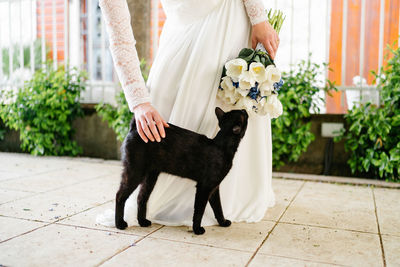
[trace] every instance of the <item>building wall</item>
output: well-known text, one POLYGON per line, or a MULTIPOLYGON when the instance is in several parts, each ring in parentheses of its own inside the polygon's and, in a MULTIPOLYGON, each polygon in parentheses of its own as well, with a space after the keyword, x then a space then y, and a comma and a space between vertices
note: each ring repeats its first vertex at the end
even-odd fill
POLYGON ((58 61, 64 61, 65 43, 64 29, 65 25, 64 16, 66 11, 64 7, 64 0, 41 0, 37 2, 36 10, 37 18, 36 16, 37 24, 37 37, 42 39, 42 27, 44 27, 44 34, 46 42, 46 45, 50 48, 50 52, 47 56, 48 59, 53 59, 53 53, 57 53, 56 57, 58 61), (55 5, 55 13, 56 15, 53 19, 53 2, 55 5), (56 40, 54 44, 54 27, 55 29, 56 40), (43 12, 42 10, 42 1, 44 6, 43 12), (42 22, 42 14, 44 18, 42 22), (54 24, 53 22, 57 22, 54 24))
MULTIPOLYGON (((384 4, 384 29, 383 38, 384 54, 387 54, 386 46, 389 45, 399 46, 395 43, 399 37, 399 18, 400 0, 367 0, 365 8, 365 35, 363 41, 361 38, 361 0, 348 0, 347 28, 346 41, 346 62, 342 63, 342 54, 344 33, 343 30, 343 0, 332 0, 332 7, 329 62, 333 71, 329 73, 329 79, 340 85, 349 86, 353 86, 353 77, 361 75, 366 80, 369 85, 373 85, 374 77, 370 71, 377 71, 379 64, 379 41, 380 11, 381 1, 385 1, 384 4), (360 51, 362 41, 364 42, 364 68, 360 70, 361 65, 360 60, 361 55, 360 51), (345 74, 342 76, 342 64, 345 64, 345 74)), ((347 94, 342 92, 333 92, 333 97, 327 96, 327 113, 346 113, 347 109, 347 105, 341 105, 341 99, 344 99, 346 104, 347 94)), ((387 60, 383 60, 383 65, 386 61, 387 60)))

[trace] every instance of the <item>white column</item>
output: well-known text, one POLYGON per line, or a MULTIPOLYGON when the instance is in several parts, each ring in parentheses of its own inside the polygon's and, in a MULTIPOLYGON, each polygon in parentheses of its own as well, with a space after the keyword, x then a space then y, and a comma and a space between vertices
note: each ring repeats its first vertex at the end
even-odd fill
POLYGON ((64 0, 64 63, 66 67, 68 66, 69 58, 69 22, 68 17, 69 11, 68 0, 64 0))
POLYGON ((53 39, 53 65, 55 70, 57 67, 58 60, 57 57, 58 50, 57 49, 57 33, 56 28, 57 24, 56 19, 56 1, 53 0, 52 3, 52 31, 53 39))
POLYGON ((19 57, 20 61, 19 63, 21 71, 24 67, 24 59, 23 46, 22 29, 22 23, 23 25, 22 18, 22 0, 19 0, 19 36, 19 57))
POLYGON ((32 2, 33 0, 29 0, 29 19, 31 27, 30 32, 30 65, 31 73, 33 74, 35 70, 35 55, 34 46, 35 34, 34 36, 35 28, 35 24, 33 20, 34 19, 33 12, 34 12, 32 2))
POLYGON ((45 30, 44 13, 44 9, 45 11, 44 5, 44 1, 46 0, 41 0, 41 12, 40 10, 41 16, 41 44, 42 62, 42 66, 43 68, 46 60, 46 52, 45 35, 45 30))
POLYGON ((70 31, 68 43, 69 43, 69 63, 71 67, 81 67, 81 39, 80 16, 80 0, 71 0, 69 3, 69 31, 70 31))
POLYGON ((8 0, 9 8, 9 28, 9 64, 9 79, 11 79, 13 72, 13 49, 12 34, 11 17, 11 10, 12 12, 11 6, 11 2, 12 1, 8 0))

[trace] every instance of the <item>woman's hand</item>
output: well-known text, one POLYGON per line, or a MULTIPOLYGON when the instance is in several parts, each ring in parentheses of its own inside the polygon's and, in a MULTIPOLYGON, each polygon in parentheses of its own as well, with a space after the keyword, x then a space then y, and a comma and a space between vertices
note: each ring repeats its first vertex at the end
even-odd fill
POLYGON ((153 143, 156 139, 159 143, 161 140, 160 136, 165 139, 165 131, 164 127, 170 127, 167 123, 160 115, 157 111, 149 102, 137 105, 134 109, 134 114, 136 123, 136 127, 140 136, 143 140, 143 141, 147 143, 149 138, 153 143))
POLYGON ((273 60, 274 59, 279 45, 279 39, 278 35, 271 25, 266 21, 263 22, 259 23, 252 26, 252 32, 251 36, 252 44, 252 48, 255 49, 258 43, 261 43, 267 51, 273 60))

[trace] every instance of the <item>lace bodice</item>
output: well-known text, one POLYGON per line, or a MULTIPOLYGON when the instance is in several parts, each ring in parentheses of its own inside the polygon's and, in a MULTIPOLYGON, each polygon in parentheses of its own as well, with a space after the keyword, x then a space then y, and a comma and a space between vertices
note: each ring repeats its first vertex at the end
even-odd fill
MULTIPOLYGON (((124 91, 130 110, 133 111, 133 108, 142 103, 150 102, 150 97, 140 70, 140 63, 137 52, 135 47, 136 41, 133 34, 130 22, 130 15, 126 0, 99 0, 99 2, 105 22, 110 41, 110 48, 116 71, 124 91)), ((266 16, 262 0, 243 0, 243 2, 252 25, 254 25, 266 20, 266 16)))

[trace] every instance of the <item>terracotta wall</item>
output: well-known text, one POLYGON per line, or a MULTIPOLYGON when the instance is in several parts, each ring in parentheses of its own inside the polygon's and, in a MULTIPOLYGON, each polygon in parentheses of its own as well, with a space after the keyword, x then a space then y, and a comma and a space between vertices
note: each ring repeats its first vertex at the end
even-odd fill
MULTIPOLYGON (((343 0, 332 0, 331 32, 330 39, 330 53, 329 57, 330 61, 330 67, 334 70, 329 74, 329 79, 336 82, 336 84, 351 86, 353 77, 360 74, 360 50, 361 8, 361 0, 348 0, 347 33, 347 39, 346 44, 347 48, 346 55, 346 62, 342 63, 342 43, 343 33, 342 29, 343 13, 343 0), (346 69, 345 80, 342 82, 342 64, 346 64, 346 69)), ((373 75, 371 75, 371 70, 377 70, 379 62, 379 35, 380 9, 381 1, 385 1, 384 44, 384 54, 387 53, 386 45, 395 43, 399 37, 399 16, 400 0, 366 0, 365 19, 364 56, 364 67, 362 72, 362 76, 367 79, 368 84, 373 84, 373 75)), ((341 106, 341 97, 346 104, 346 95, 342 96, 343 92, 333 92, 333 97, 327 96, 327 113, 346 113, 347 109, 347 105, 341 106)))
POLYGON ((37 0, 37 10, 37 38, 42 38, 42 8, 41 10, 42 1, 44 2, 44 24, 46 45, 50 48, 50 52, 47 56, 48 60, 53 58, 53 12, 52 5, 55 1, 56 9, 56 23, 57 49, 57 58, 60 62, 64 60, 64 0, 37 0))

